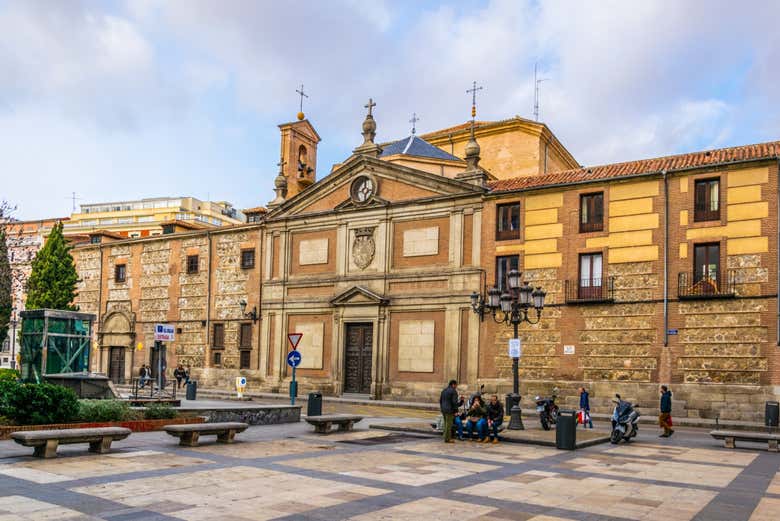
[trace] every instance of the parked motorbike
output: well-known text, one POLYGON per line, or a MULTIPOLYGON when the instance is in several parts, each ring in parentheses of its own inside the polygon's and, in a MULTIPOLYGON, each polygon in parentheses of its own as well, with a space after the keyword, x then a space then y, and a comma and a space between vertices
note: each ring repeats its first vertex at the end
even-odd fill
POLYGON ((556 394, 554 393, 550 398, 543 398, 539 396, 535 396, 536 410, 539 413, 541 426, 545 430, 550 430, 550 426, 557 423, 558 410, 559 410, 558 406, 555 404, 556 394))
POLYGON ((638 421, 640 414, 636 409, 639 405, 634 405, 630 402, 621 399, 620 395, 616 394, 615 406, 612 418, 612 431, 610 440, 612 444, 617 444, 624 439, 627 443, 638 434, 638 421))

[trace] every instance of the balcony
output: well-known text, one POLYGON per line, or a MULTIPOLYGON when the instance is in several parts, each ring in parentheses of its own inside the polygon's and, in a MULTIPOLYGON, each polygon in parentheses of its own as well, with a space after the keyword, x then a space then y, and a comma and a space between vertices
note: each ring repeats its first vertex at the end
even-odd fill
POLYGON ((732 269, 719 272, 713 279, 707 277, 696 280, 693 273, 689 272, 681 272, 678 276, 678 299, 691 299, 729 298, 735 296, 735 290, 736 270, 732 269))
POLYGON ((565 296, 567 304, 610 302, 614 302, 614 277, 610 276, 597 279, 569 280, 565 280, 565 296))

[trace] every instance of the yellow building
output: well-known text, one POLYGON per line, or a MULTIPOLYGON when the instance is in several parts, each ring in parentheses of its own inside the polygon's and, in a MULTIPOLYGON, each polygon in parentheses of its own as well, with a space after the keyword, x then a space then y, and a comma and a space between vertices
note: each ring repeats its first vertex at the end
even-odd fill
POLYGON ((64 225, 64 233, 69 236, 78 235, 86 235, 98 230, 106 230, 127 238, 137 238, 172 233, 182 228, 191 229, 218 227, 246 223, 246 218, 242 211, 235 208, 228 202, 222 201, 218 202, 204 201, 191 197, 164 197, 81 205, 80 211, 72 214, 69 222, 64 225))

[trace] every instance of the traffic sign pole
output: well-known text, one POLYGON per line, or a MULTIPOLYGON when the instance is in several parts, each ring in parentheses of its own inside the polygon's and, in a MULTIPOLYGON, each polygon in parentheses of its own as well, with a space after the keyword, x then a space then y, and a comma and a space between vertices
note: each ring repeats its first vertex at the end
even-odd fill
POLYGON ((297 367, 293 366, 292 371, 292 379, 290 389, 291 405, 295 405, 295 400, 297 393, 296 369, 297 367))
MULTIPOLYGON (((292 369, 292 378, 289 391, 291 400, 291 405, 295 405, 295 399, 297 396, 297 391, 296 368, 301 363, 302 357, 301 353, 296 350, 297 345, 297 341, 293 343, 291 339, 291 343, 293 346, 293 350, 287 353, 287 363, 292 369)), ((300 341, 300 337, 296 340, 300 341)))

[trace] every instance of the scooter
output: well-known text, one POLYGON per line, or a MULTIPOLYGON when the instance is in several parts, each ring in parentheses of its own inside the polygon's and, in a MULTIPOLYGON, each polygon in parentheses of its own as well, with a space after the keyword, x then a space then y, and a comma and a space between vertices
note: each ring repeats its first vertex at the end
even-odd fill
POLYGON ((640 414, 635 408, 640 406, 636 406, 627 401, 622 400, 619 394, 616 394, 616 400, 612 400, 616 404, 613 411, 612 422, 612 431, 610 439, 612 444, 617 444, 624 439, 627 443, 638 434, 638 421, 640 414))
POLYGON ((536 410, 539 413, 541 426, 545 430, 550 430, 550 426, 556 424, 559 407, 555 404, 556 394, 555 392, 550 398, 543 398, 539 396, 535 396, 536 410))

